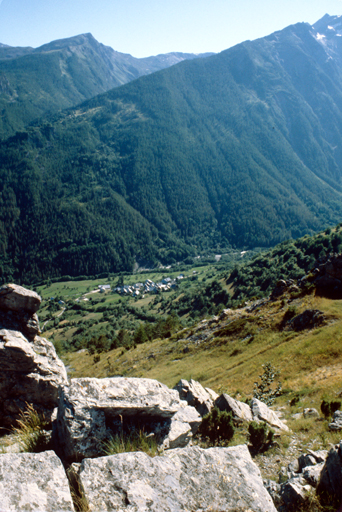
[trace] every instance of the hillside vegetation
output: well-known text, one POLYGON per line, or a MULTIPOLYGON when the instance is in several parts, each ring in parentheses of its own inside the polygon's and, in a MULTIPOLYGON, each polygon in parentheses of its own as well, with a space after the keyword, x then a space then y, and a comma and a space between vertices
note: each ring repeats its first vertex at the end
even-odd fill
POLYGON ((47 115, 75 105, 98 94, 119 86, 139 77, 167 67, 187 59, 198 58, 199 55, 179 53, 172 53, 139 59, 127 54, 120 53, 100 43, 90 34, 82 34, 71 38, 54 41, 37 48, 0 46, 0 138, 5 139, 24 129, 31 122, 47 115))
MULTIPOLYGON (((1 211, 6 213, 1 219, 2 249, 0 260, 3 279, 29 283, 49 277, 65 275, 73 276, 132 270, 136 261, 172 263, 214 248, 219 254, 232 247, 247 248, 271 246, 283 240, 314 232, 340 221, 342 212, 341 155, 338 142, 342 128, 342 103, 341 58, 328 59, 331 48, 322 44, 309 24, 297 24, 265 38, 241 44, 218 55, 189 61, 138 79, 46 120, 0 144, 0 171, 1 211)), ((328 17, 323 23, 334 24, 336 20, 328 17)), ((333 50, 338 57, 342 51, 337 45, 333 50)))
MULTIPOLYGON (((91 293, 98 285, 109 282, 105 280, 48 284, 37 289, 45 297, 40 318, 45 330, 43 336, 51 337, 69 368, 70 377, 90 376, 101 377, 119 375, 155 378, 172 387, 180 378, 195 379, 219 392, 225 391, 234 396, 242 398, 250 397, 263 363, 269 362, 280 371, 283 392, 277 400, 278 404, 293 402, 292 412, 305 405, 319 407, 322 399, 338 397, 341 391, 342 347, 342 301, 317 294, 315 286, 288 289, 272 300, 266 297, 257 301, 251 300, 239 304, 232 296, 238 294, 239 283, 232 284, 232 277, 238 270, 228 271, 237 263, 232 259, 230 263, 212 264, 185 270, 178 288, 172 291, 138 297, 123 297, 114 292, 91 293), (317 324, 308 324, 299 331, 290 320, 307 310, 319 311, 317 324), (91 299, 85 302, 75 302, 77 296, 91 299), (45 325, 47 317, 53 319, 45 325), (62 299, 65 304, 57 304, 62 299)), ((309 247, 321 259, 330 253, 330 243, 342 235, 340 226, 333 230, 282 244, 240 265, 238 273, 253 278, 253 268, 258 271, 260 261, 271 261, 271 257, 285 260, 293 247, 309 247)), ((270 279, 288 278, 285 266, 277 264, 270 279)), ((124 276, 126 284, 143 281, 142 275, 124 276)), ((300 278, 304 272, 305 259, 298 258, 300 278)), ((147 274, 143 276, 158 281, 164 274, 147 274)), ((178 274, 168 271, 171 277, 178 274)), ((113 288, 118 283, 113 278, 113 288)))

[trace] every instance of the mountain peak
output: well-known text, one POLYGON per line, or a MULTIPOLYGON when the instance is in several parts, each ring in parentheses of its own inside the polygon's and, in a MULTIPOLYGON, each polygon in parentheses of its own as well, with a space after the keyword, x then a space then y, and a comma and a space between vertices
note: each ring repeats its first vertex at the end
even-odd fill
POLYGON ((314 31, 314 35, 316 39, 322 42, 327 41, 332 39, 336 39, 336 37, 342 37, 342 15, 335 15, 331 16, 328 14, 326 14, 312 26, 312 30, 314 31))
POLYGON ((69 46, 75 46, 82 45, 87 43, 91 43, 91 44, 95 43, 100 44, 96 40, 91 33, 78 34, 79 35, 68 38, 63 39, 59 39, 43 45, 39 47, 34 51, 41 52, 55 50, 59 50, 65 48, 69 46))

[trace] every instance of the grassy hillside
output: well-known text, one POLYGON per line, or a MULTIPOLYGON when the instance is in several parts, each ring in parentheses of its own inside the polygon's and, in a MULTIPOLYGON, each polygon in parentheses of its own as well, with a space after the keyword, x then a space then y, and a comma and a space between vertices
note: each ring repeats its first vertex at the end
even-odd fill
POLYGON ((103 377, 113 375, 119 375, 155 378, 172 387, 182 378, 199 380, 203 385, 211 388, 218 392, 227 392, 233 396, 244 398, 252 396, 254 382, 258 380, 262 364, 269 360, 280 372, 284 390, 284 394, 278 400, 278 404, 298 396, 300 400, 308 406, 318 403, 323 396, 336 396, 341 390, 342 346, 341 340, 342 314, 342 302, 318 297, 312 294, 299 299, 293 299, 289 297, 257 307, 250 312, 246 309, 234 310, 221 320, 203 322, 194 327, 179 331, 169 338, 139 345, 128 351, 120 348, 101 354, 98 360, 86 352, 70 353, 63 358, 70 367, 70 376, 90 376, 103 377), (289 306, 294 306, 299 314, 306 309, 318 309, 324 313, 326 318, 325 325, 298 333, 290 330, 281 330, 280 325, 289 306))
MULTIPOLYGON (((311 246, 314 254, 320 247, 323 239, 330 241, 342 232, 339 226, 330 232, 285 243, 244 263, 239 254, 227 261, 184 269, 176 289, 168 292, 123 297, 114 291, 104 293, 96 292, 98 285, 110 283, 114 289, 118 283, 129 285, 149 279, 159 282, 162 278, 179 276, 179 271, 167 271, 119 276, 110 280, 82 281, 48 284, 37 289, 44 299, 40 315, 41 325, 44 325, 44 336, 51 337, 70 369, 70 376, 97 376, 123 375, 155 378, 173 387, 180 378, 195 379, 219 392, 223 390, 246 399, 253 393, 253 386, 265 362, 269 361, 280 371, 284 394, 278 399, 278 405, 293 400, 307 406, 317 405, 324 396, 337 396, 341 391, 342 345, 342 301, 318 296, 314 287, 305 288, 301 291, 289 288, 274 300, 264 299, 239 304, 230 297, 239 290, 239 283, 227 278, 240 257, 239 273, 251 277, 258 275, 259 263, 272 257, 284 258, 293 244, 297 247, 311 246), (301 331, 295 330, 289 320, 307 310, 319 310, 324 316, 323 322, 315 327, 309 325, 301 331), (120 346, 118 333, 124 330, 127 336, 120 346), (186 296, 188 309, 182 307, 186 296), (90 300, 75 302, 82 297, 90 300), (204 304, 198 305, 199 296, 204 304), (215 296, 220 297, 215 304, 215 296), (234 303, 234 308, 226 309, 234 303)), ((271 279, 284 277, 284 266, 277 264, 278 276, 271 275, 271 279)), ((326 244, 325 254, 329 254, 329 244, 326 244)))

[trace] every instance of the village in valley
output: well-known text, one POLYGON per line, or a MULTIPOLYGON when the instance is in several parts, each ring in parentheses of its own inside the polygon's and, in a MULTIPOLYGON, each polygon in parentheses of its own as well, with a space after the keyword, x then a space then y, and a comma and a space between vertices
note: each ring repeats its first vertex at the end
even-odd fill
MULTIPOLYGON (((118 293, 121 295, 130 295, 136 297, 143 295, 147 293, 156 293, 164 291, 169 291, 176 288, 179 280, 184 279, 184 275, 180 274, 175 278, 167 277, 156 283, 148 278, 144 283, 139 282, 132 285, 127 285, 117 286, 113 291, 118 293)), ((110 290, 110 285, 101 285, 98 287, 104 291, 110 290)))

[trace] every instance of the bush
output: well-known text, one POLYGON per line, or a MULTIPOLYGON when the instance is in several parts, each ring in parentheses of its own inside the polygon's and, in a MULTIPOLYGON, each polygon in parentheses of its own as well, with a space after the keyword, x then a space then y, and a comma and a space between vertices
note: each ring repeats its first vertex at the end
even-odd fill
POLYGON ((255 382, 254 387, 253 397, 263 402, 268 406, 272 405, 274 402, 276 397, 280 396, 282 387, 280 381, 274 389, 270 386, 274 382, 275 378, 279 376, 279 372, 268 362, 261 366, 264 370, 263 374, 258 377, 261 379, 261 383, 255 382))
POLYGON ((321 410, 325 418, 330 418, 337 409, 338 411, 341 407, 341 401, 332 401, 323 399, 322 403, 321 404, 321 410))
POLYGON ((224 441, 229 441, 233 438, 235 430, 234 428, 232 414, 225 411, 221 411, 215 407, 210 413, 204 416, 201 423, 199 427, 198 433, 203 437, 208 438, 211 443, 213 444, 224 441))
POLYGON ((274 435, 274 431, 268 428, 267 423, 258 423, 254 421, 249 424, 248 430, 249 434, 249 439, 252 446, 256 451, 260 451, 263 448, 270 445, 273 441, 274 435))

